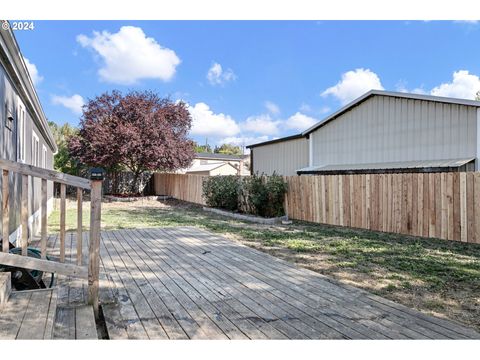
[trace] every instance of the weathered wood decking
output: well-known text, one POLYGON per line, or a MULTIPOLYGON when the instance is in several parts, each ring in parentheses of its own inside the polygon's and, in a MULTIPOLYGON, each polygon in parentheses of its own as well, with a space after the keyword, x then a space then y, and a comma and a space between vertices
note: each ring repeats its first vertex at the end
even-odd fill
POLYGON ((52 339, 57 297, 57 293, 55 289, 15 292, 11 294, 9 300, 0 311, 0 340, 31 339, 52 339))
MULTIPOLYGON (((219 236, 193 227, 119 230, 102 232, 100 298, 110 339, 345 339, 451 339, 480 338, 480 334, 457 323, 429 316, 356 288, 338 284, 322 276, 266 254, 230 241, 219 236)), ((70 284, 61 291, 59 297, 72 301, 85 296, 86 284, 70 284)), ((68 238, 70 249, 75 249, 75 235, 71 234, 68 238)))
MULTIPOLYGON (((86 280, 80 280, 67 276, 56 276, 53 288, 47 289, 24 291, 13 291, 4 306, 0 308, 0 340, 11 339, 98 339, 97 330, 92 306, 86 305, 88 286, 86 280)), ((66 262, 74 262, 76 257, 71 247, 76 240, 70 236, 68 240, 68 246, 66 253, 66 262)), ((49 256, 59 256, 59 250, 56 246, 57 236, 51 236, 49 244, 49 256)), ((51 280, 51 274, 44 274, 44 280, 48 287, 51 280)), ((34 246, 39 245, 38 240, 31 245, 34 246)), ((88 253, 84 251, 84 257, 88 253)))

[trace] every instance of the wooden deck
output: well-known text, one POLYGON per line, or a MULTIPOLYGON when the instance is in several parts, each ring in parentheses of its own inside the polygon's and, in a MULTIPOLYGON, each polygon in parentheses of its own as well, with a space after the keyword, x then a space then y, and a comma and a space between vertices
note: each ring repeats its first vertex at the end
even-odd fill
MULTIPOLYGON (((354 287, 339 284, 314 272, 304 269, 251 248, 230 241, 220 236, 192 227, 118 230, 102 232, 101 253, 100 299, 110 339, 451 339, 480 338, 480 334, 460 324, 426 315, 354 287)), ((58 280, 58 303, 66 309, 85 302, 87 286, 85 282, 65 277, 58 280)), ((65 324, 62 337, 71 337, 73 316, 68 310, 57 315, 56 325, 65 324)), ((66 261, 75 261, 75 233, 67 236, 66 261)), ((56 243, 56 237, 50 237, 50 244, 56 243)))
POLYGON ((57 293, 55 289, 42 290, 15 292, 11 294, 9 300, 0 311, 0 340, 29 339, 52 339, 57 297, 57 293))
MULTIPOLYGON (((54 288, 48 289, 25 291, 13 291, 4 306, 0 308, 0 339, 98 339, 96 323, 92 306, 86 305, 88 287, 86 281, 77 279, 67 276, 55 276, 54 288)), ((77 240, 70 236, 66 250, 66 263, 73 263, 77 258, 72 246, 77 240)), ((51 236, 49 240, 49 256, 59 257, 58 236, 51 236)), ((44 274, 44 280, 48 287, 51 280, 51 274, 44 274)), ((30 245, 39 246, 38 239, 30 245)), ((85 258, 88 252, 84 251, 85 258)))
MULTIPOLYGON (((292 264, 194 227, 119 230, 102 232, 101 253, 100 296, 104 318, 110 339, 430 339, 453 339, 480 338, 480 334, 457 323, 428 316, 359 289, 337 283, 309 270, 298 268, 292 264)), ((87 299, 87 285, 85 281, 66 276, 56 278, 56 289, 13 293, 9 302, 1 311, 0 338, 21 339, 93 339, 97 337, 92 308, 84 305, 87 299)), ((66 262, 76 262, 76 235, 70 232, 66 237, 66 262)), ((57 249, 58 236, 50 236, 48 249, 57 249)), ((55 251, 49 250, 49 256, 59 256, 55 251)), ((83 247, 88 248, 85 233, 83 247)))

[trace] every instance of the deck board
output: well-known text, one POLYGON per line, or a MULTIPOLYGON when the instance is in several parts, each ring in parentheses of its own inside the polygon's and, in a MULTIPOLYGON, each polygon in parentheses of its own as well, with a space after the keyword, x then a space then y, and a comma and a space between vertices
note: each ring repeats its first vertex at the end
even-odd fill
MULTIPOLYGON (((110 339, 451 339, 480 338, 480 334, 458 323, 424 314, 357 288, 339 283, 329 278, 196 227, 168 227, 164 228, 115 230, 102 232, 100 255, 100 301, 110 339)), ((61 276, 57 280, 58 297, 52 298, 51 304, 59 303, 55 323, 51 313, 39 324, 29 314, 29 297, 22 299, 21 310, 9 316, 21 325, 0 326, 0 338, 16 338, 18 334, 36 334, 43 325, 43 337, 53 334, 55 338, 95 338, 96 332, 91 321, 91 308, 77 306, 87 301, 86 281, 61 276), (32 327, 21 330, 22 323, 32 327)), ((76 233, 68 233, 66 237, 66 262, 76 262, 76 233)), ((58 235, 48 237, 48 256, 58 256, 58 235)), ((88 233, 84 231, 83 242, 84 263, 88 247, 88 233)))
POLYGON ((443 339, 480 338, 478 333, 460 324, 426 315, 353 287, 337 283, 323 276, 206 231, 191 227, 117 230, 102 232, 101 265, 104 282, 109 285, 103 291, 109 299, 119 299, 103 306, 110 338, 137 338, 280 339, 284 338, 301 339, 387 339, 426 338, 443 339))
POLYGON ((0 312, 0 339, 4 340, 8 339, 12 340, 17 339, 51 339, 53 330, 52 325, 56 307, 56 300, 57 294, 54 288, 41 290, 12 292, 8 301, 0 312))
MULTIPOLYGON (((379 311, 386 308, 371 300, 372 295, 366 292, 352 287, 335 284, 328 279, 308 270, 296 269, 293 265, 257 251, 248 251, 248 255, 244 257, 242 246, 233 246, 228 241, 205 232, 204 235, 208 237, 209 241, 220 242, 226 246, 222 250, 222 254, 234 252, 235 256, 242 261, 240 266, 260 269, 258 274, 272 277, 276 274, 281 274, 282 280, 288 285, 282 289, 287 291, 297 290, 300 297, 308 304, 313 300, 313 307, 320 297, 325 297, 330 302, 329 311, 333 308, 335 304, 340 304, 342 313, 348 313, 348 309, 352 309, 357 313, 372 317, 377 321, 387 317, 391 320, 390 326, 394 325, 398 328, 403 328, 402 332, 408 332, 413 336, 430 332, 432 338, 447 337, 444 330, 429 322, 423 322, 422 318, 431 318, 415 311, 418 316, 407 318, 399 311, 379 311), (404 327, 411 325, 413 321, 417 330, 415 334, 411 334, 412 330, 404 327), (441 330, 435 333, 431 328, 441 330)), ((460 334, 446 330, 450 336, 456 338, 460 334)), ((445 320, 433 318, 436 322, 445 320)), ((455 323, 451 323, 450 327, 455 327, 455 323)))
MULTIPOLYGON (((307 292, 300 288, 294 283, 285 283, 285 272, 281 269, 269 268, 263 265, 266 260, 252 262, 251 258, 243 256, 240 261, 232 259, 230 260, 235 264, 237 272, 242 267, 248 266, 252 271, 248 273, 256 280, 261 281, 267 285, 272 285, 269 290, 269 297, 275 296, 279 299, 286 299, 287 306, 293 304, 296 308, 300 310, 306 306, 313 311, 318 310, 319 305, 327 308, 331 317, 342 323, 341 327, 348 332, 343 325, 352 327, 355 331, 361 331, 366 336, 392 338, 401 338, 406 336, 390 328, 394 324, 388 320, 383 319, 381 315, 374 313, 369 308, 352 308, 351 304, 352 302, 351 297, 345 298, 325 295, 325 289, 322 289, 321 294, 314 294, 311 290, 307 292), (344 319, 344 315, 349 315, 352 319, 359 318, 360 325, 349 322, 348 319, 344 319), (281 273, 281 280, 275 275, 281 273), (390 334, 392 336, 386 336, 382 333, 390 334), (385 326, 380 322, 386 322, 385 326), (358 315, 363 316, 360 319, 358 315)), ((227 250, 218 255, 212 251, 213 256, 223 256, 229 251, 227 250)), ((330 325, 338 329, 340 324, 333 324, 330 320, 330 325)), ((413 335, 422 336, 418 333, 413 335)))

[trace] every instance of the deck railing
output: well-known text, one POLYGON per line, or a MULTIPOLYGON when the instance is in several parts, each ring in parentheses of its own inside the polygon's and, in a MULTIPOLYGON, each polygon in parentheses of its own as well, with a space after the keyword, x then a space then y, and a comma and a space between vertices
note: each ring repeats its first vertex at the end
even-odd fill
POLYGON ((2 240, 2 248, 0 254, 0 264, 8 265, 77 277, 88 280, 88 303, 94 306, 95 315, 98 316, 99 268, 99 259, 102 180, 90 180, 35 166, 0 159, 0 167, 2 171, 2 240), (47 206, 48 196, 47 181, 52 181, 60 184, 60 255, 58 261, 47 258, 47 206), (41 179, 41 220, 40 245, 41 259, 29 257, 27 256, 29 240, 28 221, 29 217, 28 204, 28 197, 29 177, 41 179), (77 236, 76 259, 75 263, 65 263, 66 209, 66 186, 71 186, 77 188, 77 227, 76 232, 77 236), (21 255, 11 254, 9 251, 10 221, 12 217, 10 213, 11 204, 10 183, 11 173, 21 175, 20 188, 21 197, 20 206, 20 220, 21 236, 17 245, 21 250, 21 255), (82 219, 83 190, 90 191, 91 208, 88 264, 82 264, 82 242, 83 238, 82 219))

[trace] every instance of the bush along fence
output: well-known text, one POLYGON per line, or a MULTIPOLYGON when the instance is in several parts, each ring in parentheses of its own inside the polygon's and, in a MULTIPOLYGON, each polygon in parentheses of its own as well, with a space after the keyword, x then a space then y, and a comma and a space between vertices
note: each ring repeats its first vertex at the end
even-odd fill
MULTIPOLYGON (((420 173, 299 176, 284 177, 287 187, 285 203, 288 216, 292 219, 300 220, 418 236, 439 238, 480 244, 480 172, 458 172, 456 173, 420 173)), ((183 200, 205 205, 205 201, 202 197, 202 182, 206 176, 173 174, 155 174, 155 190, 157 195, 168 195, 183 200)))
POLYGON ((238 176, 213 176, 203 179, 202 190, 202 194, 205 201, 208 206, 262 217, 267 218, 271 218, 283 216, 285 212, 284 204, 287 185, 283 177, 274 174, 268 177, 255 175, 242 177, 238 176))

